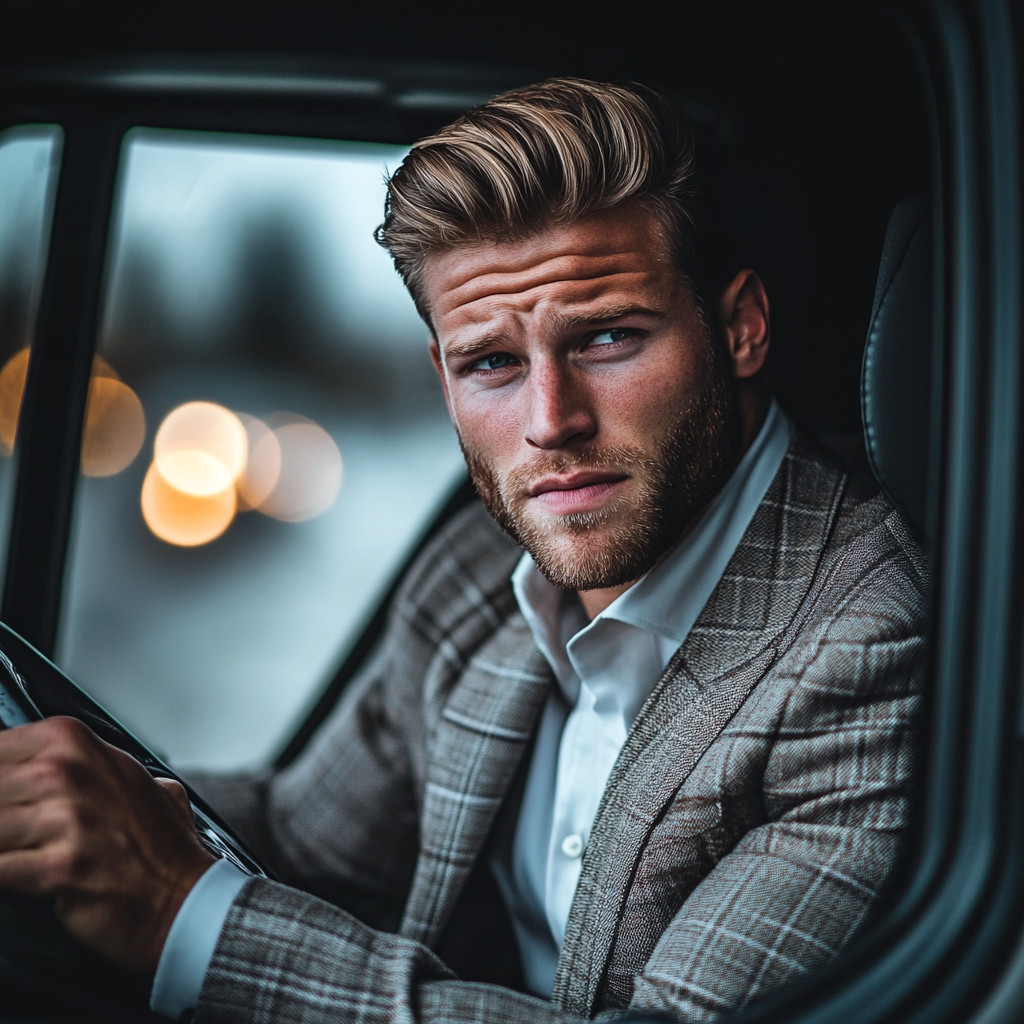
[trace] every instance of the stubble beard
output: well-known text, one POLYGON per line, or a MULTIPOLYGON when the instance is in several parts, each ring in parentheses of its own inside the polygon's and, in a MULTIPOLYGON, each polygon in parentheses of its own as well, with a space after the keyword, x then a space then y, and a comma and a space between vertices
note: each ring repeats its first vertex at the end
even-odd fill
POLYGON ((722 360, 711 351, 706 382, 651 452, 635 446, 588 446, 538 455, 536 460, 513 471, 500 481, 491 464, 459 438, 471 477, 486 508, 503 529, 530 553, 539 570, 555 586, 569 590, 586 591, 617 586, 637 579, 649 571, 723 485, 735 463, 740 443, 740 425, 734 385, 722 360), (632 497, 618 497, 595 511, 533 517, 526 512, 530 484, 543 476, 590 470, 620 472, 629 475, 638 492, 632 497))

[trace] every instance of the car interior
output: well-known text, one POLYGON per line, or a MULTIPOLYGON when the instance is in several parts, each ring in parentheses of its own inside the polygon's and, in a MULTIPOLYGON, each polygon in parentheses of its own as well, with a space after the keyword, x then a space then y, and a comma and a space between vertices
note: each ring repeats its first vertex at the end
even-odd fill
MULTIPOLYGON (((188 784, 189 770, 287 766, 301 753, 379 641, 401 576, 429 538, 475 496, 426 359, 426 332, 370 234, 382 214, 382 181, 412 143, 499 91, 556 75, 640 81, 671 95, 689 120, 737 264, 758 269, 771 299, 771 387, 787 414, 855 473, 872 480, 906 513, 928 550, 934 589, 926 725, 912 834, 875 918, 832 966, 739 1015, 747 1021, 1015 1021, 1024 1005, 1024 898, 1019 626, 1024 578, 1019 539, 1021 352, 1020 11, 1002 0, 815 5, 729 1, 630 11, 615 24, 567 8, 323 13, 303 5, 259 19, 187 5, 142 14, 116 3, 62 10, 59 32, 41 4, 12 3, 0 16, 0 363, 0 526, 5 531, 0 636, 0 724, 73 713, 157 774, 186 784, 204 843, 253 873, 266 870, 188 784), (155 480, 156 457, 197 428, 178 413, 189 407, 223 447, 242 429, 250 456, 225 511, 204 492, 155 480), (255 454, 273 448, 276 477, 266 485, 255 454), (288 466, 315 466, 319 492, 288 466)), ((17 1020, 71 1020, 54 978, 108 1021, 145 1005, 146 985, 70 941, 42 904, 0 895, 0 989, 17 1020)))

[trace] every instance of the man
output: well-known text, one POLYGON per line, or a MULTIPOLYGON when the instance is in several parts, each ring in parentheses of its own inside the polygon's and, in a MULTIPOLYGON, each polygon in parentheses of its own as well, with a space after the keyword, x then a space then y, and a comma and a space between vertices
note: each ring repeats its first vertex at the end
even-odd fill
POLYGON ((789 424, 767 391, 768 297, 752 270, 718 276, 708 247, 689 140, 664 100, 640 88, 559 79, 497 98, 416 147, 390 182, 386 219, 379 232, 432 332, 431 355, 482 503, 460 512, 428 547, 404 583, 381 647, 302 758, 282 773, 197 781, 200 787, 292 887, 243 877, 197 844, 177 786, 153 784, 138 765, 66 720, 0 734, 0 885, 49 896, 71 933, 122 964, 156 973, 152 1006, 171 1017, 195 1005, 197 1021, 540 1021, 630 1007, 671 1010, 688 1020, 706 1020, 744 1005, 830 959, 865 919, 892 869, 905 826, 923 648, 925 565, 898 512, 845 476, 789 424))

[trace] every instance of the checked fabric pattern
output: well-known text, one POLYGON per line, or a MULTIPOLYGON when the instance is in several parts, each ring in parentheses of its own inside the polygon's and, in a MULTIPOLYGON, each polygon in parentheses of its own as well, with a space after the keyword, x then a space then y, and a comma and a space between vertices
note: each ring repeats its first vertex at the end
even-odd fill
POLYGON ((667 1010, 687 1021, 706 1021, 754 1001, 831 959, 863 922, 894 864, 906 826, 924 648, 927 566, 900 515, 884 498, 863 494, 796 432, 787 456, 709 602, 641 710, 613 770, 586 850, 550 1004, 506 988, 461 980, 432 952, 468 881, 530 743, 552 676, 515 605, 508 578, 520 553, 477 505, 458 515, 429 547, 405 581, 381 648, 299 761, 278 774, 196 779, 198 787, 295 888, 257 879, 248 883, 229 914, 201 993, 195 1022, 536 1022, 585 1018, 628 1007, 667 1010))

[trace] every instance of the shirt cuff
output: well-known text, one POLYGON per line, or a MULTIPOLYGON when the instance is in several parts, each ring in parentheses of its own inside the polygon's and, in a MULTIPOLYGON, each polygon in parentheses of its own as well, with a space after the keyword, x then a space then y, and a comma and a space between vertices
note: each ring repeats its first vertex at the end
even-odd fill
POLYGON ((150 1008, 155 1012, 176 1020, 186 1009, 195 1008, 207 968, 211 960, 221 931, 233 901, 250 877, 225 859, 219 859, 197 881, 181 906, 172 924, 159 961, 150 998, 150 1008))

